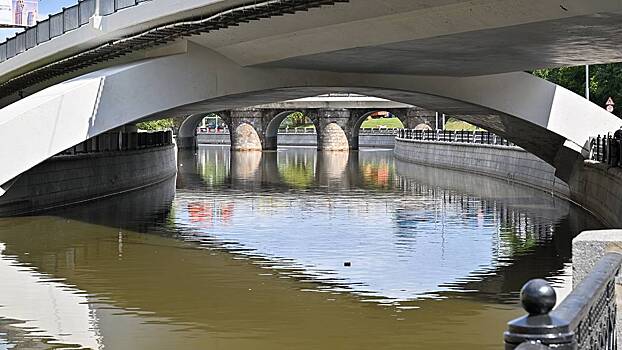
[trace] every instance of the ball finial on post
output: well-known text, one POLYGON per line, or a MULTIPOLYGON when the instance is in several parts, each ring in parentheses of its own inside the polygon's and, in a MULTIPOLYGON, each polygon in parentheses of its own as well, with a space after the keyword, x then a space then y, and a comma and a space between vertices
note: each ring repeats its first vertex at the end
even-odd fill
POLYGON ((557 300, 555 291, 544 279, 534 279, 526 283, 521 290, 520 297, 521 303, 524 309, 528 312, 530 316, 544 315, 549 313, 555 306, 557 300))

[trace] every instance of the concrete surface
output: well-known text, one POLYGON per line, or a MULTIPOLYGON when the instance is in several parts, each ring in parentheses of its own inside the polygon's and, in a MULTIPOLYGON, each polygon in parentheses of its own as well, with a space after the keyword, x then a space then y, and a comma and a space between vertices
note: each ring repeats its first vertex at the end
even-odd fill
POLYGON ((0 197, 0 215, 4 216, 21 214, 68 205, 130 190, 156 183, 172 177, 176 174, 176 150, 175 146, 160 147, 134 151, 90 153, 82 155, 58 156, 48 160, 25 173, 20 176, 5 196, 0 197))
MULTIPOLYGON (((376 72, 448 76, 484 75, 554 66, 575 65, 620 61, 622 56, 618 48, 622 40, 619 24, 622 18, 622 3, 616 0, 547 2, 539 0, 484 0, 476 2, 463 0, 446 0, 434 2, 419 0, 357 0, 279 17, 269 18, 194 36, 192 41, 214 51, 241 66, 269 66, 285 68, 319 69, 337 71, 376 72)), ((86 25, 27 51, 16 58, 0 64, 0 81, 89 48, 166 23, 174 23, 190 18, 205 17, 249 2, 238 0, 188 0, 184 1, 149 1, 113 14, 95 19, 86 25)), ((146 55, 135 55, 132 59, 143 59, 146 55)))
POLYGON ((5 183, 48 158, 82 141, 111 129, 140 120, 225 110, 341 91, 376 96, 433 110, 450 113, 508 139, 553 165, 562 178, 568 178, 577 157, 593 134, 604 134, 619 127, 619 119, 578 95, 526 73, 518 73, 460 78, 383 74, 343 73, 243 67, 210 50, 188 43, 186 53, 105 69, 59 84, 27 97, 0 110, 0 165, 0 183, 5 183), (21 137, 26 131, 33 137, 21 137), (162 93, 162 86, 166 86, 166 93, 162 93))

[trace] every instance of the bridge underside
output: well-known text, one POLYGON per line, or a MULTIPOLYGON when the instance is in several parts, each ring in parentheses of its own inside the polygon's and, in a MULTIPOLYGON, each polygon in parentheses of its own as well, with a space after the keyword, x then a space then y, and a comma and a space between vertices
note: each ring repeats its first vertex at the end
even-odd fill
POLYGON ((101 70, 56 85, 27 97, 0 110, 0 184, 6 184, 22 173, 54 155, 89 138, 120 126, 142 120, 226 110, 264 104, 333 92, 351 92, 380 97, 421 107, 459 117, 507 138, 556 167, 561 178, 567 178, 591 136, 609 132, 619 127, 619 119, 567 90, 525 73, 512 73, 475 77, 436 77, 398 74, 392 75, 243 67, 208 49, 188 42, 184 53, 101 70))

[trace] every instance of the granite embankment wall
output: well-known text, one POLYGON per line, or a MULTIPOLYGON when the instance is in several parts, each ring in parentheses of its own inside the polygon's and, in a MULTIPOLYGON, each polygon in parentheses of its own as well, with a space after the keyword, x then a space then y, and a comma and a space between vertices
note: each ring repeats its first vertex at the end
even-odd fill
POLYGON ((573 200, 587 209, 607 226, 613 228, 622 228, 622 168, 609 166, 609 165, 588 160, 583 163, 583 167, 576 171, 574 175, 569 182, 573 200))
POLYGON ((535 156, 518 147, 476 144, 396 139, 395 143, 395 155, 397 159, 408 162, 481 174, 528 186, 549 192, 565 198, 570 198, 570 190, 567 184, 554 176, 555 170, 552 166, 535 156))
POLYGON ((82 154, 56 156, 44 162, 20 176, 4 196, 0 197, 0 216, 17 215, 35 212, 78 203, 151 185, 166 180, 176 174, 176 147, 172 145, 127 151, 98 152, 82 154))
POLYGON ((622 228, 622 168, 587 160, 580 164, 567 184, 554 176, 554 168, 540 159, 518 147, 442 142, 419 141, 396 139, 395 157, 402 161, 482 174, 546 191, 571 200, 590 212, 606 226, 613 228, 622 228))
MULTIPOLYGON (((293 134, 278 134, 278 144, 285 146, 317 146, 317 137, 315 133, 311 133, 305 134, 301 133, 293 134)), ((374 134, 370 135, 366 134, 361 134, 359 137, 359 147, 394 148, 395 135, 387 134, 374 134)), ((207 134, 198 134, 197 137, 198 144, 230 144, 230 139, 229 134, 219 133, 211 133, 207 134)))

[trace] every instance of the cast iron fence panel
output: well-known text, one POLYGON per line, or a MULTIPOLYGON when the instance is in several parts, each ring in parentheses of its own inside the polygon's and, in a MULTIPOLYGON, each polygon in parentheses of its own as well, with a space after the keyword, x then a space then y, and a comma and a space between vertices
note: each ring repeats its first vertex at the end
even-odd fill
POLYGON ((18 54, 23 52, 26 50, 26 46, 25 33, 20 33, 15 37, 16 47, 16 54, 18 54))
POLYGON ((115 10, 118 10, 129 7, 134 6, 137 4, 136 0, 115 0, 115 10))
POLYGON ((25 33, 26 39, 26 43, 25 48, 26 50, 34 47, 37 43, 37 29, 36 27, 32 27, 27 29, 25 33))
POLYGON ((8 39, 6 43, 7 49, 7 57, 10 58, 15 56, 16 54, 16 47, 15 43, 16 39, 15 37, 8 39))
POLYGON ((79 9, 78 5, 75 5, 68 8, 64 9, 63 14, 64 21, 64 25, 63 29, 65 33, 66 32, 79 28, 79 9))
POLYGON ((50 38, 53 38, 62 35, 64 32, 64 17, 62 12, 57 14, 50 16, 49 20, 50 24, 50 38))
POLYGON ((532 280, 526 284, 521 292, 521 303, 530 314, 512 321, 508 323, 508 330, 505 334, 505 350, 521 349, 598 350, 617 350, 617 337, 616 324, 617 310, 615 290, 616 284, 616 278, 619 274, 622 263, 622 253, 608 253, 601 259, 597 263, 593 269, 573 291, 552 311, 555 301, 555 294, 551 287, 541 280, 532 280), (554 294, 552 303, 546 292, 547 287, 554 294))
POLYGON ((79 5, 79 26, 85 25, 85 24, 89 23, 89 19, 95 14, 95 0, 84 0, 79 2, 78 7, 79 5))
POLYGON ((456 131, 438 130, 427 130, 401 129, 395 132, 398 138, 415 140, 420 141, 432 141, 443 142, 464 143, 490 145, 515 146, 513 143, 503 138, 488 131, 470 131, 460 130, 456 131))
POLYGON ((37 43, 42 43, 48 41, 50 38, 50 23, 49 19, 47 19, 43 21, 38 23, 36 27, 37 31, 37 43))

